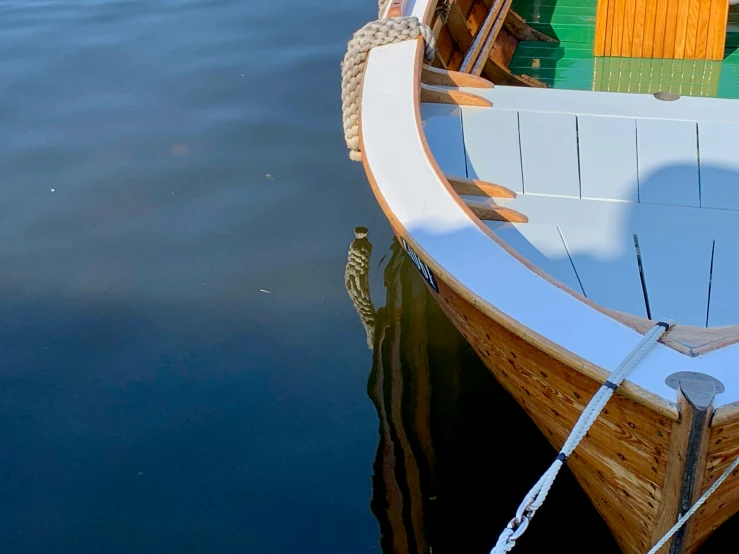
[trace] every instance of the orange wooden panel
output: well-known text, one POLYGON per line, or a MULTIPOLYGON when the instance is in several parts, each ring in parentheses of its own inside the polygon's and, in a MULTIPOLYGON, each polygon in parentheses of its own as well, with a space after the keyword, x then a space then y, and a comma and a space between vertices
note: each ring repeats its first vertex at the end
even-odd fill
POLYGON ((598 0, 596 12, 596 33, 593 52, 595 56, 683 59, 721 60, 724 53, 728 15, 728 0, 598 0))
POLYGON ((634 22, 634 0, 623 0, 624 8, 623 27, 621 45, 621 56, 628 57, 632 57, 633 28, 634 22))
POLYGON ((644 30, 648 0, 636 0, 634 12, 634 19, 633 36, 631 52, 633 57, 642 57, 644 33, 644 30))
MULTIPOLYGON (((664 58, 664 53, 665 38, 667 15, 667 8, 668 0, 657 0, 654 38, 653 57, 658 58, 664 58)), ((700 1, 698 0, 690 0, 693 1, 700 1)))
POLYGON ((685 59, 695 59, 698 19, 701 0, 690 0, 688 14, 688 25, 686 34, 685 55, 685 59))
POLYGON ((615 5, 616 0, 608 0, 607 21, 605 36, 605 42, 604 46, 605 52, 605 56, 612 56, 612 32, 616 6, 615 5))
POLYGON ((665 30, 665 40, 663 54, 663 58, 674 58, 676 31, 676 27, 678 4, 677 0, 668 0, 665 30))
POLYGON ((674 57, 679 59, 683 59, 685 54, 685 43, 688 21, 688 16, 689 0, 679 0, 677 11, 676 35, 674 57))
POLYGON ((611 27, 611 56, 621 56, 622 48, 622 40, 624 20, 624 3, 630 0, 615 0, 614 5, 614 14, 613 23, 611 27))
POLYGON ((644 28, 642 52, 642 57, 646 58, 650 58, 654 57, 654 40, 657 9, 657 0, 647 0, 644 28))
POLYGON ((711 13, 711 0, 700 0, 699 15, 697 22, 697 24, 695 58, 703 60, 707 59, 709 25, 711 13))
POLYGON ((728 10, 728 2, 725 0, 712 0, 707 43, 707 58, 714 60, 722 60, 724 56, 726 38, 727 32, 728 10))
POLYGON ((609 1, 607 0, 598 0, 597 4, 595 36, 594 45, 594 56, 605 56, 605 45, 607 30, 607 17, 609 1))

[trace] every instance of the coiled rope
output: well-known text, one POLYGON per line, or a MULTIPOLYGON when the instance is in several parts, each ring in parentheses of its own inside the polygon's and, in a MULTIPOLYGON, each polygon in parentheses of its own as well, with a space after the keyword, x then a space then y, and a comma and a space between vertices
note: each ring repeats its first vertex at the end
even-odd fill
POLYGON ((367 238, 368 230, 362 226, 354 229, 355 239, 350 245, 345 273, 345 286, 348 294, 353 303, 362 324, 365 328, 368 348, 372 349, 374 345, 375 322, 376 312, 370 296, 369 275, 369 266, 372 249, 372 245, 367 238))
POLYGON ((543 504, 563 464, 587 434, 615 391, 644 357, 675 323, 669 320, 658 322, 640 341, 611 374, 586 406, 554 462, 529 492, 517 510, 516 515, 502 532, 490 554, 506 554, 514 548, 516 540, 522 536, 536 512, 543 504))
MULTIPOLYGON (((376 47, 415 39, 422 35, 426 43, 425 56, 427 62, 432 62, 435 54, 435 38, 432 29, 414 17, 399 17, 373 21, 367 24, 355 33, 349 43, 342 64, 342 89, 341 96, 344 133, 347 146, 350 150, 349 157, 355 161, 361 161, 362 157, 359 142, 359 122, 361 107, 362 82, 369 50, 376 47)), ((377 0, 380 15, 389 0, 377 0)))

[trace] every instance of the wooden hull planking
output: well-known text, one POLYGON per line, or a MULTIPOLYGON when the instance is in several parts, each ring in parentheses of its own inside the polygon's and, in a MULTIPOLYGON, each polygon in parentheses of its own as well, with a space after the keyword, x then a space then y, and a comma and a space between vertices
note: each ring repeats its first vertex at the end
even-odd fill
MULTIPOLYGON (((682 479, 681 468, 677 468, 680 479, 666 484, 666 476, 675 470, 670 464, 681 465, 682 455, 678 455, 680 437, 686 435, 682 428, 689 423, 683 417, 677 420, 616 393, 584 441, 567 462, 582 487, 608 525, 623 551, 629 553, 644 553, 676 522, 677 514, 664 518, 669 523, 665 529, 659 515, 676 509, 674 502, 682 479)), ((525 410, 555 449, 561 448, 589 399, 594 395, 601 383, 546 353, 481 312, 442 280, 437 279, 439 292, 434 294, 440 306, 455 326, 473 347, 496 378, 525 410)), ((694 552, 718 526, 739 510, 739 500, 735 491, 739 478, 732 476, 698 513, 683 541, 682 553, 694 552)), ((733 421, 710 428, 701 491, 705 491, 739 453, 739 422, 733 421)))

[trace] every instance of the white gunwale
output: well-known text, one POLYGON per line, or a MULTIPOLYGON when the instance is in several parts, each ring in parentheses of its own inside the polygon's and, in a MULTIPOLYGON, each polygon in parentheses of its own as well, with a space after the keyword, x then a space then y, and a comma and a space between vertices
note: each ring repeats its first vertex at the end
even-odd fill
MULTIPOLYGON (((456 194, 431 154, 423 132, 420 114, 420 80, 423 51, 422 39, 372 49, 369 55, 363 88, 360 135, 365 171, 381 206, 397 235, 402 236, 444 282, 489 317, 533 345, 588 376, 603 381, 640 338, 646 321, 605 310, 582 296, 563 287, 521 258, 480 221, 456 194)), ((679 418, 674 393, 664 382, 667 376, 677 371, 692 370, 713 375, 725 384, 727 391, 716 398, 716 420, 727 419, 739 407, 739 379, 733 366, 739 359, 739 345, 731 344, 694 357, 660 343, 632 374, 621 392, 674 421, 679 418)), ((429 0, 406 0, 404 13, 429 21, 433 2, 429 0)))

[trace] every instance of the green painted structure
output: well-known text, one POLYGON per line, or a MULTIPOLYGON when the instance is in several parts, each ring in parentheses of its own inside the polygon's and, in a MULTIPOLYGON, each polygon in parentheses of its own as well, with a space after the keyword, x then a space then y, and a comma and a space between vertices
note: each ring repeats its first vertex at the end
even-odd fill
POLYGON ((730 98, 739 98, 739 10, 732 8, 729 18, 726 54, 723 61, 646 59, 642 58, 593 57, 593 47, 597 0, 513 0, 512 8, 534 28, 559 41, 555 43, 537 42, 520 42, 509 66, 514 73, 529 75, 552 87, 564 89, 651 93, 662 91, 685 95, 730 98))

